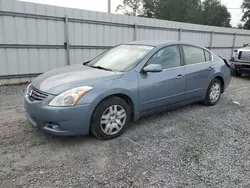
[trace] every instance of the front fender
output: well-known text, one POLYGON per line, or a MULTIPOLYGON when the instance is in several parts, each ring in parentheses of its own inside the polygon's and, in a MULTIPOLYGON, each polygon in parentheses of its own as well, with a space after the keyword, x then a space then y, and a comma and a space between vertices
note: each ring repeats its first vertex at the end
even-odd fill
MULTIPOLYGON (((96 84, 91 91, 86 94, 78 103, 78 105, 84 105, 89 104, 89 111, 88 113, 92 116, 93 113, 96 108, 100 102, 111 96, 116 95, 125 95, 130 98, 134 106, 133 111, 134 116, 134 120, 138 119, 139 118, 138 105, 138 96, 139 98, 138 91, 138 76, 136 72, 134 71, 130 71, 132 72, 125 73, 120 77, 115 79, 96 84)), ((90 121, 86 123, 90 124, 90 121)))
POLYGON ((133 110, 134 118, 135 120, 138 119, 138 98, 137 96, 139 95, 136 95, 132 92, 128 90, 121 88, 117 88, 115 89, 109 90, 99 95, 95 98, 91 104, 91 108, 93 109, 93 112, 96 107, 97 107, 100 102, 110 97, 110 96, 119 95, 124 95, 130 98, 132 102, 134 107, 133 110))

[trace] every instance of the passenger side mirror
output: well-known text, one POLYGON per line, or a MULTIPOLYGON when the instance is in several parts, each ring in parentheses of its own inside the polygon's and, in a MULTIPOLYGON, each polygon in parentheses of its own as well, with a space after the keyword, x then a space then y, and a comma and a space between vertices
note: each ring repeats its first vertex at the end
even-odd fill
POLYGON ((152 72, 162 72, 163 68, 162 65, 158 64, 149 64, 151 65, 147 65, 147 66, 143 68, 143 72, 145 73, 152 72))

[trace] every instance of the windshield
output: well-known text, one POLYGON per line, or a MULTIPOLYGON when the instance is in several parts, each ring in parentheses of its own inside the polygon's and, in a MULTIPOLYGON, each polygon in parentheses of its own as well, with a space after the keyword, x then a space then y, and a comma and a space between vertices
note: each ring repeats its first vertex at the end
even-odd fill
POLYGON ((136 67, 139 62, 146 56, 148 52, 152 50, 153 48, 152 46, 132 45, 121 45, 114 48, 99 56, 93 60, 89 63, 88 62, 88 66, 106 69, 106 70, 110 70, 114 71, 123 72, 129 71, 136 67))

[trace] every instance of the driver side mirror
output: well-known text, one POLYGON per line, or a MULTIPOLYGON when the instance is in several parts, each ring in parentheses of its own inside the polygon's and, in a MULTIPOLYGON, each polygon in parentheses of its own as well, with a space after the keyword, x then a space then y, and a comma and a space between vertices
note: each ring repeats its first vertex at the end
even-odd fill
POLYGON ((147 65, 147 66, 143 68, 143 72, 145 73, 152 72, 162 72, 163 68, 162 65, 158 64, 149 64, 151 65, 147 65))

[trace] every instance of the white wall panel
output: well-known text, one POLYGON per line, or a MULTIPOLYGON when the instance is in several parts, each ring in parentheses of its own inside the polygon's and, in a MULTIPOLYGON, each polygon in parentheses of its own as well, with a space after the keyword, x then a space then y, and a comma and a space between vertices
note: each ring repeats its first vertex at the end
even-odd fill
POLYGON ((75 49, 70 51, 71 60, 71 64, 79 64, 84 62, 89 61, 91 60, 105 51, 107 50, 99 49, 75 49))
POLYGON ((138 40, 178 40, 179 36, 179 35, 178 31, 159 30, 151 29, 147 29, 142 28, 138 29, 138 40))
POLYGON ((234 35, 222 34, 214 34, 213 41, 213 46, 218 47, 232 47, 233 43, 233 41, 234 35))
MULTIPOLYGON (((18 61, 17 59, 16 61, 19 66, 17 71, 12 73, 13 74, 22 74, 35 73, 31 71, 33 71, 40 70, 38 69, 34 69, 37 68, 38 63, 31 62, 30 59, 31 50, 29 49, 14 49, 13 54, 13 56, 17 57, 18 61)), ((31 52, 34 53, 34 50, 31 52)), ((11 63, 10 61, 9 63, 11 63)))
MULTIPOLYGON (((27 30, 28 28, 26 26, 26 19, 17 17, 15 17, 16 25, 16 33, 15 33, 17 37, 16 43, 19 44, 24 44, 28 43, 28 34, 27 30)), ((7 41, 6 43, 8 43, 7 41)))
POLYGON ((0 10, 11 11, 13 11, 16 1, 17 0, 0 0, 0 10))
MULTIPOLYGON (((8 74, 19 74, 20 68, 20 62, 17 60, 19 60, 17 51, 14 49, 8 49, 5 51, 6 55, 5 53, 6 59, 4 60, 6 60, 5 64, 7 71, 8 69, 8 74)), ((27 69, 30 67, 26 67, 27 69)))
MULTIPOLYGON (((40 45, 41 48, 36 49, 29 47, 17 48, 13 48, 0 47, 0 75, 24 74, 44 72, 59 67, 67 65, 67 54, 63 46, 66 41, 65 22, 63 19, 67 15, 69 19, 72 18, 96 21, 102 21, 123 24, 131 24, 126 26, 92 23, 83 23, 69 22, 69 42, 71 46, 114 46, 118 44, 132 41, 136 38, 138 40, 179 40, 179 29, 182 29, 181 39, 188 42, 198 44, 202 46, 209 47, 211 38, 211 32, 214 31, 212 47, 220 47, 212 50, 217 54, 229 59, 231 55, 234 37, 234 33, 238 33, 234 46, 239 47, 250 41, 250 31, 237 29, 208 26, 185 23, 128 16, 82 10, 30 3, 13 0, 0 0, 0 11, 7 11, 30 14, 61 17, 62 21, 56 20, 48 20, 40 18, 27 18, 16 16, 0 16, 0 45, 16 44, 21 45, 40 45), (62 49, 51 49, 51 45, 58 45, 62 49), (165 30, 151 27, 165 27, 165 30), (139 25, 135 33, 135 24, 139 25), (146 28, 139 26, 147 26, 146 28)), ((105 50, 99 48, 95 49, 70 49, 70 63, 75 64, 90 60, 105 50)))
POLYGON ((10 48, 6 49, 0 48, 0 75, 1 75, 24 74, 44 72, 55 68, 64 66, 66 65, 65 58, 65 54, 64 49, 24 49, 10 48))
POLYGON ((183 31, 181 37, 183 42, 184 41, 191 43, 200 45, 205 47, 209 47, 210 46, 211 34, 209 33, 205 33, 191 32, 183 31))
MULTIPOLYGON (((16 34, 15 18, 13 17, 8 16, 4 16, 3 19, 3 23, 2 28, 3 26, 4 37, 5 43, 12 43, 12 44, 16 42, 16 36, 15 32, 16 34)), ((22 27, 24 27, 23 25, 22 27)))
POLYGON ((8 75, 9 73, 7 65, 8 63, 7 49, 1 48, 0 49, 0 75, 8 75))
MULTIPOLYGON (((165 32, 166 34, 167 40, 179 40, 179 32, 173 31, 169 31, 165 32)), ((160 39, 162 39, 161 37, 160 39)))
POLYGON ((4 44, 5 43, 5 39, 4 26, 4 21, 3 16, 0 16, 0 44, 4 44))
POLYGON ((213 49, 212 51, 216 54, 226 59, 228 59, 228 57, 231 57, 232 50, 230 49, 213 49))
POLYGON ((239 35, 236 36, 235 46, 238 47, 242 47, 244 44, 249 43, 250 43, 250 37, 239 35))
POLYGON ((47 20, 36 19, 30 18, 26 18, 7 16, 0 16, 0 43, 3 44, 42 44, 59 45, 63 45, 63 44, 65 40, 64 27, 64 23, 59 21, 47 20))

